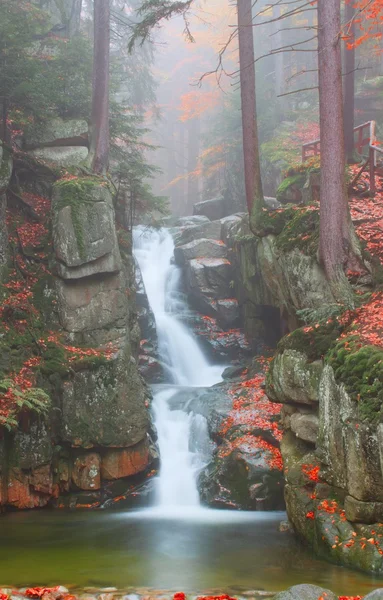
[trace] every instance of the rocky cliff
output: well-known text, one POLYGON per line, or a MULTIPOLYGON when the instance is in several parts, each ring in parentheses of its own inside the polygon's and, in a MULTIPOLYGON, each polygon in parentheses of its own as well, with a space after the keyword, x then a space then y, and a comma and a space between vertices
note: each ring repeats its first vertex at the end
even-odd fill
POLYGON ((129 232, 117 230, 113 201, 113 189, 109 181, 87 175, 81 164, 88 154, 87 142, 88 130, 86 122, 55 119, 37 130, 28 132, 20 143, 23 147, 14 153, 13 162, 5 150, 1 150, 0 191, 2 222, 0 237, 2 276, 0 363, 0 506, 24 509, 54 504, 60 506, 97 506, 110 499, 127 495, 132 487, 145 479, 157 457, 150 433, 151 425, 148 410, 150 395, 138 371, 137 360, 140 335, 135 297, 134 266, 129 232))
MULTIPOLYGON (((278 322, 281 331, 289 332, 279 343, 267 377, 266 393, 272 401, 283 404, 281 419, 284 431, 281 443, 285 482, 285 497, 288 516, 297 533, 320 554, 334 561, 375 573, 383 573, 383 533, 382 490, 383 476, 381 408, 382 404, 382 360, 380 318, 382 302, 381 293, 369 278, 349 276, 355 293, 357 309, 351 312, 336 304, 326 279, 316 259, 318 235, 318 215, 316 207, 288 207, 264 214, 264 237, 256 238, 246 231, 246 219, 231 222, 228 243, 236 259, 237 289, 244 306, 248 332, 260 335, 278 322)), ((366 260, 371 260, 371 255, 367 253, 366 260)))

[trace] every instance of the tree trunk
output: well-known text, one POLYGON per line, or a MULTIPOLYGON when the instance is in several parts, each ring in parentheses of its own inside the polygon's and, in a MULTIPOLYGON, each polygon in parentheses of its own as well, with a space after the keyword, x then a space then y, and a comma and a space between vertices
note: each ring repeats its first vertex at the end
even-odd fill
POLYGON ((264 204, 261 176, 257 124, 254 55, 252 18, 252 0, 237 0, 238 26, 239 50, 240 81, 242 116, 243 146, 245 179, 246 199, 250 220, 250 226, 253 232, 257 234, 259 220, 264 204))
POLYGON ((337 301, 352 304, 350 287, 344 273, 344 269, 360 270, 361 262, 358 253, 358 242, 351 223, 345 181, 345 155, 344 148, 342 92, 340 20, 340 0, 318 0, 318 57, 319 79, 320 129, 321 151, 320 203, 320 256, 337 301))
POLYGON ((188 163, 187 167, 189 176, 188 177, 186 210, 184 215, 191 215, 193 212, 193 207, 195 203, 199 201, 199 179, 198 175, 190 175, 196 170, 198 162, 200 139, 200 120, 198 116, 188 121, 188 163))
MULTIPOLYGON (((354 116, 355 94, 355 48, 347 49, 347 40, 344 46, 344 127, 345 153, 346 162, 351 163, 355 161, 354 156, 354 116)), ((353 42, 355 38, 355 25, 353 19, 355 15, 355 8, 350 0, 345 7, 345 19, 347 31, 350 36, 350 40, 353 42)))
POLYGON ((94 173, 99 174, 105 174, 108 168, 109 158, 109 81, 110 43, 110 11, 109 0, 94 0, 94 47, 93 70, 93 87, 92 106, 91 129, 91 144, 89 158, 90 165, 94 173))

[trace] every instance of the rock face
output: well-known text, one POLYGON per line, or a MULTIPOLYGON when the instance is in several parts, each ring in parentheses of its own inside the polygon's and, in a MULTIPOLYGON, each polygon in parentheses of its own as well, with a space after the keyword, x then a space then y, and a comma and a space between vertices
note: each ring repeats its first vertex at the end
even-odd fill
POLYGON ((360 418, 358 405, 335 380, 333 369, 321 361, 311 362, 304 353, 293 350, 285 350, 276 356, 270 368, 266 390, 270 399, 285 403, 283 418, 285 432, 281 446, 285 472, 285 496, 288 515, 296 531, 312 545, 317 552, 333 560, 349 566, 377 573, 383 573, 383 550, 380 531, 383 514, 383 473, 381 425, 367 423, 360 418))
MULTIPOLYGON (((10 431, 2 427, 0 442, 0 510, 7 507, 23 509, 52 505, 65 506, 100 506, 116 497, 121 497, 134 484, 141 485, 158 461, 148 407, 150 394, 138 371, 139 332, 135 294, 135 272, 133 259, 124 245, 118 244, 112 197, 107 183, 102 178, 67 176, 57 181, 57 167, 75 163, 87 156, 86 124, 82 122, 54 120, 42 130, 28 133, 25 143, 32 148, 29 155, 47 160, 46 164, 36 163, 36 179, 32 182, 19 178, 27 199, 34 194, 43 194, 38 200, 46 211, 51 203, 51 215, 34 213, 35 207, 31 204, 32 228, 47 233, 51 223, 53 235, 48 242, 55 258, 49 256, 49 269, 43 270, 43 278, 33 278, 31 297, 33 318, 39 320, 41 355, 32 359, 32 364, 42 364, 38 384, 49 398, 49 409, 40 414, 26 409, 10 431), (45 228, 35 221, 44 218, 45 228)), ((0 201, 11 176, 12 166, 0 149, 0 201)), ((0 230, 0 263, 3 250, 0 230)), ((33 373, 27 372, 34 387, 33 373)), ((0 204, 0 213, 5 210, 5 203, 0 204)), ((1 356, 9 355, 1 347, 1 356)))

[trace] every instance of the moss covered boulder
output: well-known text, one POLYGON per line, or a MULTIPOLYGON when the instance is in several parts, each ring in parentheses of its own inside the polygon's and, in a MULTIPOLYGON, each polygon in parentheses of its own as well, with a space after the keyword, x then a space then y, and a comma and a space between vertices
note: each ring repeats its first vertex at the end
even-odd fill
POLYGON ((97 446, 126 447, 135 445, 145 437, 149 427, 149 418, 147 409, 145 405, 145 390, 139 377, 134 359, 127 356, 127 351, 121 351, 113 360, 93 371, 84 371, 76 373, 72 380, 65 382, 63 390, 61 432, 62 439, 74 446, 90 447, 97 446))
POLYGON ((63 279, 79 279, 100 273, 109 273, 118 272, 121 267, 121 260, 114 222, 114 212, 111 193, 104 181, 90 178, 77 178, 59 181, 55 184, 52 207, 53 215, 53 239, 59 274, 63 279))

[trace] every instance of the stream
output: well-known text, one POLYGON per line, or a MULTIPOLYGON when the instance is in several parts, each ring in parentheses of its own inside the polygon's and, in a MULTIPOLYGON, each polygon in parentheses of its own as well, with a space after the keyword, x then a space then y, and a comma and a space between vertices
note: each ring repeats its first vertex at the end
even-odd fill
POLYGON ((287 515, 279 512, 245 512, 209 509, 200 505, 197 483, 198 472, 208 463, 212 450, 204 417, 170 409, 169 401, 180 386, 193 388, 211 386, 220 381, 224 365, 211 367, 189 329, 176 317, 187 308, 179 292, 179 269, 172 264, 174 246, 170 234, 164 230, 146 231, 138 228, 135 233, 135 254, 141 268, 147 294, 156 322, 160 357, 167 373, 168 383, 155 389, 153 401, 153 418, 157 430, 161 461, 160 473, 155 482, 155 506, 140 510, 70 511, 38 511, 7 514, 0 519, 0 585, 24 586, 29 585, 114 586, 128 589, 151 588, 190 592, 215 591, 238 593, 244 590, 265 590, 278 591, 302 582, 320 585, 342 594, 365 594, 382 584, 380 579, 332 565, 315 557, 297 541, 292 533, 279 531, 279 524, 287 515))

